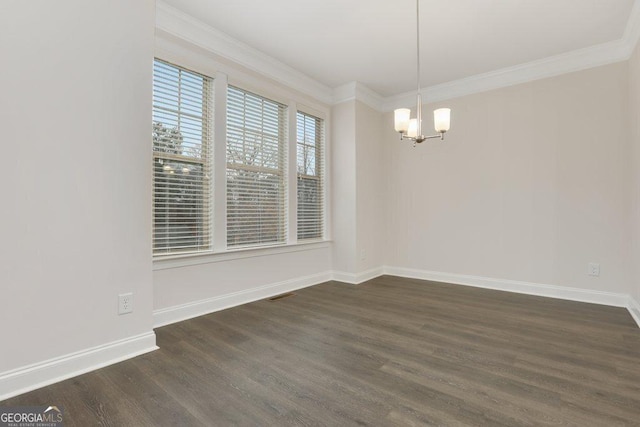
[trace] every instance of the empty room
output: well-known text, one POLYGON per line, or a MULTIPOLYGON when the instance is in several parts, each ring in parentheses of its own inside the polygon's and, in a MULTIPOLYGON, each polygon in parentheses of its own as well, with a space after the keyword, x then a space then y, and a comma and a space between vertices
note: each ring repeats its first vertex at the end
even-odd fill
POLYGON ((640 0, 1 0, 0 5, 0 115, 5 166, 0 228, 0 426, 419 426, 640 426, 640 0))

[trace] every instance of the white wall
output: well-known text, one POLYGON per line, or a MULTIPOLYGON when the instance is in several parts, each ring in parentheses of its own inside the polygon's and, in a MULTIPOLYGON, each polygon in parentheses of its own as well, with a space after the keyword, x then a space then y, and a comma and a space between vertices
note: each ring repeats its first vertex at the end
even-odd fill
POLYGON ((332 173, 332 236, 333 240, 332 261, 332 268, 337 271, 353 274, 357 273, 356 244, 356 108, 356 101, 349 101, 334 106, 331 111, 332 125, 331 133, 332 137, 331 163, 332 173))
MULTIPOLYGON (((247 300, 252 297, 251 291, 262 286, 276 286, 280 283, 330 272, 330 249, 327 245, 319 248, 307 249, 301 248, 296 252, 273 254, 265 254, 248 258, 218 261, 196 265, 164 269, 156 268, 153 274, 154 292, 154 310, 164 310, 169 308, 214 298, 221 298, 236 293, 246 293, 247 300)), ((276 290, 269 294, 280 293, 276 290)), ((311 283, 303 282, 305 286, 311 283)), ((264 297, 261 293, 257 297, 264 297)), ((292 288, 299 287, 293 284, 292 288)))
POLYGON ((351 282, 360 282, 376 274, 384 264, 385 244, 384 222, 387 209, 384 196, 386 173, 384 154, 382 148, 382 114, 359 101, 347 101, 333 107, 332 112, 332 145, 333 196, 332 207, 333 240, 332 267, 338 273, 336 279, 351 282))
MULTIPOLYGON (((628 71, 626 62, 602 67, 464 97, 445 102, 452 110, 452 129, 445 142, 427 142, 416 148, 396 140, 391 113, 385 115, 384 138, 388 161, 389 251, 386 264, 396 267, 514 280, 611 292, 630 293, 631 204, 630 199, 631 165, 629 160, 628 103, 628 71), (600 262, 601 276, 597 278, 587 276, 588 262, 600 262)), ((427 112, 443 105, 426 105, 427 112)))
POLYGON ((357 190, 356 199, 356 255, 357 259, 356 272, 361 273, 383 266, 385 255, 385 223, 388 207, 385 203, 387 171, 382 142, 383 114, 360 102, 356 102, 355 107, 356 131, 356 186, 357 190))
POLYGON ((0 50, 2 57, 0 72, 0 112, 3 134, 3 207, 0 211, 0 235, 3 243, 0 250, 0 273, 2 292, 0 312, 0 333, 3 342, 0 354, 0 373, 30 364, 151 331, 152 325, 151 227, 150 216, 151 190, 150 131, 154 14, 154 1, 103 0, 23 1, 0 1, 0 50), (117 295, 124 292, 134 292, 135 313, 123 316, 117 315, 117 295))
POLYGON ((638 44, 629 62, 629 71, 630 119, 629 123, 630 125, 632 153, 631 157, 633 168, 632 184, 631 188, 632 194, 632 233, 633 241, 632 264, 634 268, 632 280, 635 288, 633 295, 636 301, 640 304, 640 44, 638 44))

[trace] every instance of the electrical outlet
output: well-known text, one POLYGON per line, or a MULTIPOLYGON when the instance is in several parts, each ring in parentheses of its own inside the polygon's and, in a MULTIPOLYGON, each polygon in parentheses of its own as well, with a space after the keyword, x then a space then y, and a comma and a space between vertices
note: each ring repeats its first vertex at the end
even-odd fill
POLYGON ((133 312, 133 293, 127 293, 118 295, 118 303, 119 301, 118 310, 118 314, 121 315, 133 312))
POLYGON ((361 260, 365 260, 366 258, 366 251, 365 249, 361 249, 360 254, 360 258, 361 260))
POLYGON ((588 275, 598 277, 600 274, 600 265, 597 263, 589 263, 588 271, 588 275))

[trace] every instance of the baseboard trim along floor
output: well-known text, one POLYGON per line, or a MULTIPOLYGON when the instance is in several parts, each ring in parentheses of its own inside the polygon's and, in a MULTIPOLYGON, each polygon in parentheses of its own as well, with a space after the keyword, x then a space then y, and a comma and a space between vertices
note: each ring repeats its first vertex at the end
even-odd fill
POLYGON ((189 303, 156 310, 153 312, 154 322, 154 328, 163 326, 196 317, 240 305, 288 292, 290 292, 310 286, 332 280, 331 271, 270 284, 218 296, 189 303))
MULTIPOLYGON (((413 269, 385 266, 358 273, 330 271, 270 284, 194 302, 153 311, 154 328, 159 327, 296 290, 333 280, 356 285, 383 275, 454 284, 596 304, 626 308, 636 323, 640 328, 640 305, 631 295, 517 281, 455 274, 413 269)), ((20 368, 0 374, 0 401, 5 399, 146 353, 157 349, 154 331, 144 334, 106 344, 20 368)))
POLYGON ((640 305, 628 294, 599 291, 551 285, 519 281, 439 272, 414 269, 385 266, 384 273, 393 276, 462 285, 545 297, 610 306, 626 308, 640 328, 640 305))
POLYGON ((112 342, 27 366, 0 374, 0 401, 73 377, 107 366, 156 350, 155 332, 151 331, 147 333, 112 342))
POLYGON ((640 328, 640 305, 628 294, 606 292, 512 280, 491 278, 388 266, 384 266, 357 273, 332 271, 262 286, 154 311, 154 327, 158 327, 266 298, 333 280, 356 285, 386 274, 393 276, 469 286, 546 297, 611 306, 627 308, 640 328))
POLYGON ((640 303, 633 298, 634 297, 629 296, 627 308, 633 318, 638 326, 639 328, 640 326, 640 303))
POLYGON ((34 403, 60 405, 71 423, 81 425, 277 425, 301 424, 354 425, 637 425, 640 414, 636 380, 640 377, 640 344, 635 323, 625 309, 486 289, 383 275, 360 286, 331 281, 295 291, 295 296, 259 301, 156 329, 160 350, 2 402, 6 406, 28 406, 34 403))
POLYGON ((619 293, 606 292, 575 288, 511 280, 482 277, 413 269, 392 267, 384 267, 385 274, 395 276, 463 285, 540 296, 605 305, 610 306, 627 307, 628 295, 619 293))

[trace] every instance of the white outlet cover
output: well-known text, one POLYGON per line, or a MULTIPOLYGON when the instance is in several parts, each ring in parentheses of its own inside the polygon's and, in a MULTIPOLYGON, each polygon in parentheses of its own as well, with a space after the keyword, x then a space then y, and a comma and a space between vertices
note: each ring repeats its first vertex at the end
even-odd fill
POLYGON ((121 315, 131 313, 133 312, 133 293, 127 293, 118 295, 118 314, 121 315))
POLYGON ((589 263, 589 265, 588 274, 591 276, 598 277, 600 274, 600 265, 597 263, 589 263))

